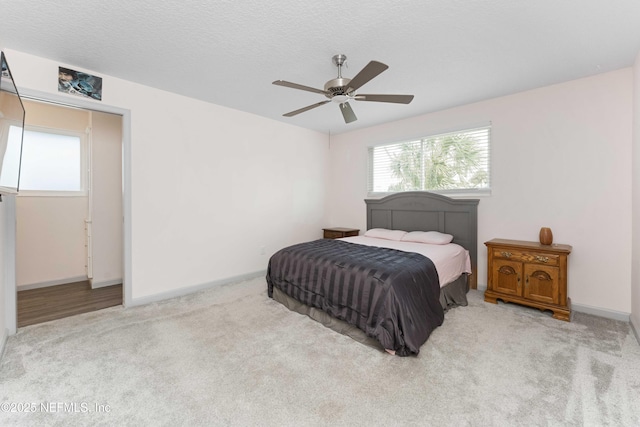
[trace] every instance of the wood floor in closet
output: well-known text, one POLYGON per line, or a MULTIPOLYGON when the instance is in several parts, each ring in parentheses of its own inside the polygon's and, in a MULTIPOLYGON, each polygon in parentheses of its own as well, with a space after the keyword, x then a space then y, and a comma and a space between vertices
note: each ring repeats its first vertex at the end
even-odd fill
POLYGON ((19 291, 17 297, 17 306, 18 316, 17 323, 19 327, 35 324, 102 309, 122 304, 122 284, 92 289, 88 281, 82 281, 43 288, 19 291))

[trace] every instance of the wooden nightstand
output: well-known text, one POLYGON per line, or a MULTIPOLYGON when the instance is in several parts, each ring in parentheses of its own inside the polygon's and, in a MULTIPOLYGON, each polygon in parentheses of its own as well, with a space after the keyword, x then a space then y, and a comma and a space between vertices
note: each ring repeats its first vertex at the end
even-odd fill
POLYGON ((486 302, 497 303, 497 299, 529 306, 544 310, 549 310, 553 312, 553 317, 561 320, 570 321, 570 300, 567 296, 567 259, 573 247, 567 245, 544 245, 534 242, 500 239, 494 239, 485 243, 488 249, 487 289, 484 298, 486 302))
POLYGON ((323 228, 324 235, 322 236, 326 239, 333 239, 346 237, 357 236, 359 235, 359 229, 348 228, 338 227, 332 228, 323 228))

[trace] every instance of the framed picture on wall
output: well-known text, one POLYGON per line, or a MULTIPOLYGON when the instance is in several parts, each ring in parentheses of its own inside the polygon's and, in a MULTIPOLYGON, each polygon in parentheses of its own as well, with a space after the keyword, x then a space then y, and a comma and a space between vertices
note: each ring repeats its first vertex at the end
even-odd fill
POLYGON ((58 86, 59 92, 62 92, 93 99, 101 101, 102 99, 102 79, 103 78, 86 73, 77 71, 62 67, 59 67, 58 86))

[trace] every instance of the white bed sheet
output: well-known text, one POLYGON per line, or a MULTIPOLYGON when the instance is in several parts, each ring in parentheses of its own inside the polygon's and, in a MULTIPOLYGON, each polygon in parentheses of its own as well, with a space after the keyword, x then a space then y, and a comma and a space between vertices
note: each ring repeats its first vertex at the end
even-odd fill
POLYGON ((397 241, 361 236, 356 236, 352 237, 342 238, 340 240, 351 243, 395 249, 407 252, 415 252, 423 255, 431 259, 434 264, 438 274, 441 287, 451 282, 456 279, 463 273, 471 273, 471 266, 470 257, 468 251, 461 246, 453 243, 442 245, 438 245, 401 241, 397 241))

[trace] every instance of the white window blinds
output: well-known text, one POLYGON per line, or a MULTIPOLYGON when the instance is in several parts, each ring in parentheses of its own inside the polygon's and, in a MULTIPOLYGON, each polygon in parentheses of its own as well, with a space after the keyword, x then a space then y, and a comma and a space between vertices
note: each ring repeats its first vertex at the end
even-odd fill
POLYGON ((381 193, 422 190, 448 192, 486 190, 490 189, 490 126, 430 136, 415 140, 369 147, 369 172, 368 189, 369 193, 381 193))

